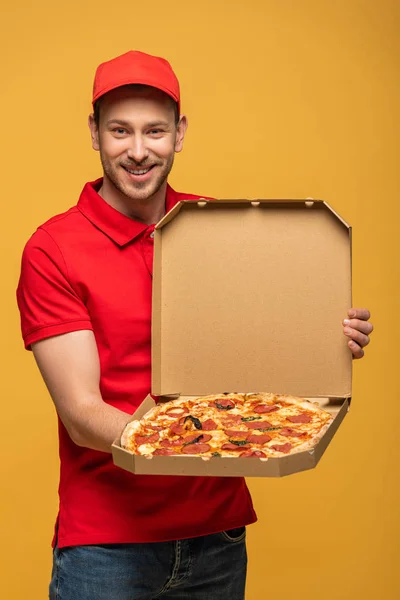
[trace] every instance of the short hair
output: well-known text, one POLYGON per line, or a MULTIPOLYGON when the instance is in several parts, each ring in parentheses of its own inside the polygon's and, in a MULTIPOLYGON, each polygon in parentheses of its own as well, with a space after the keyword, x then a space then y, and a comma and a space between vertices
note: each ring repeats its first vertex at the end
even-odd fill
MULTIPOLYGON (((99 127, 100 117, 100 109, 103 97, 102 95, 94 104, 94 120, 97 127, 99 127)), ((168 96, 169 99, 173 106, 175 118, 175 125, 177 126, 179 122, 180 115, 179 114, 178 105, 176 101, 174 101, 172 97, 168 96)), ((148 86, 141 84, 130 84, 125 86, 121 86, 121 87, 133 89, 140 91, 152 86, 148 86)))

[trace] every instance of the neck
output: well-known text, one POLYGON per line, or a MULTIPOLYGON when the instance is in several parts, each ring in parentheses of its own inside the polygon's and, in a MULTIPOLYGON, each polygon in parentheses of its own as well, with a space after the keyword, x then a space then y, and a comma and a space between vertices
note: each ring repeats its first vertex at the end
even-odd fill
POLYGON ((148 225, 156 223, 165 215, 165 202, 166 198, 167 182, 165 181, 159 190, 151 197, 144 199, 132 199, 127 196, 118 190, 104 173, 102 188, 98 192, 105 202, 126 216, 148 225))

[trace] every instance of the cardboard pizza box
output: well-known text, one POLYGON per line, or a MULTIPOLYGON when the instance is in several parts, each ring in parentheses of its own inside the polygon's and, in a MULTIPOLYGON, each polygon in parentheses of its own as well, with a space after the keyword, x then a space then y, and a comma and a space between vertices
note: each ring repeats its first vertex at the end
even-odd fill
MULTIPOLYGON (((351 228, 326 202, 319 200, 220 200, 188 201, 179 202, 156 226, 153 284, 152 351, 152 394, 165 399, 180 396, 191 397, 228 392, 271 392, 311 398, 335 416, 332 424, 313 450, 267 459, 231 457, 213 458, 182 456, 136 456, 120 447, 119 439, 114 442, 112 449, 115 464, 133 473, 152 474, 228 476, 281 476, 315 467, 347 412, 351 398, 352 359, 341 324, 351 304, 351 228)), ((155 404, 150 395, 131 418, 138 419, 155 404)))

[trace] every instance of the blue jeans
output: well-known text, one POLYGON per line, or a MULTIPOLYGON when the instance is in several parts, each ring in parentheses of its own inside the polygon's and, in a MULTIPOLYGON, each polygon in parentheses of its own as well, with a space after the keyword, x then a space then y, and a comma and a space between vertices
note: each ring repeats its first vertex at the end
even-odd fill
POLYGON ((241 528, 206 536, 171 542, 126 544, 110 544, 95 546, 77 546, 54 549, 54 557, 52 577, 50 585, 50 600, 224 600, 244 600, 247 559, 245 540, 246 528, 241 528))

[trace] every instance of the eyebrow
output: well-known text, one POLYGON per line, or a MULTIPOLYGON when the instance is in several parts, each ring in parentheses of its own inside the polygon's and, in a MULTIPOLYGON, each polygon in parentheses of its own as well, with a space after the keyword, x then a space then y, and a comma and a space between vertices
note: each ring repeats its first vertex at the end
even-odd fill
MULTIPOLYGON (((130 127, 131 125, 132 124, 127 121, 119 119, 112 119, 108 121, 107 121, 106 125, 109 126, 113 124, 122 125, 120 126, 126 127, 130 127)), ((154 121, 146 124, 145 126, 148 128, 161 127, 159 126, 166 127, 170 127, 169 123, 165 121, 160 120, 158 121, 154 121)))
POLYGON ((126 121, 118 119, 112 119, 108 121, 107 121, 106 125, 109 126, 112 124, 116 124, 121 125, 125 127, 129 127, 131 125, 126 121))
POLYGON ((150 128, 162 126, 163 127, 169 127, 170 124, 168 122, 160 120, 161 121, 154 121, 147 124, 146 126, 150 128))

